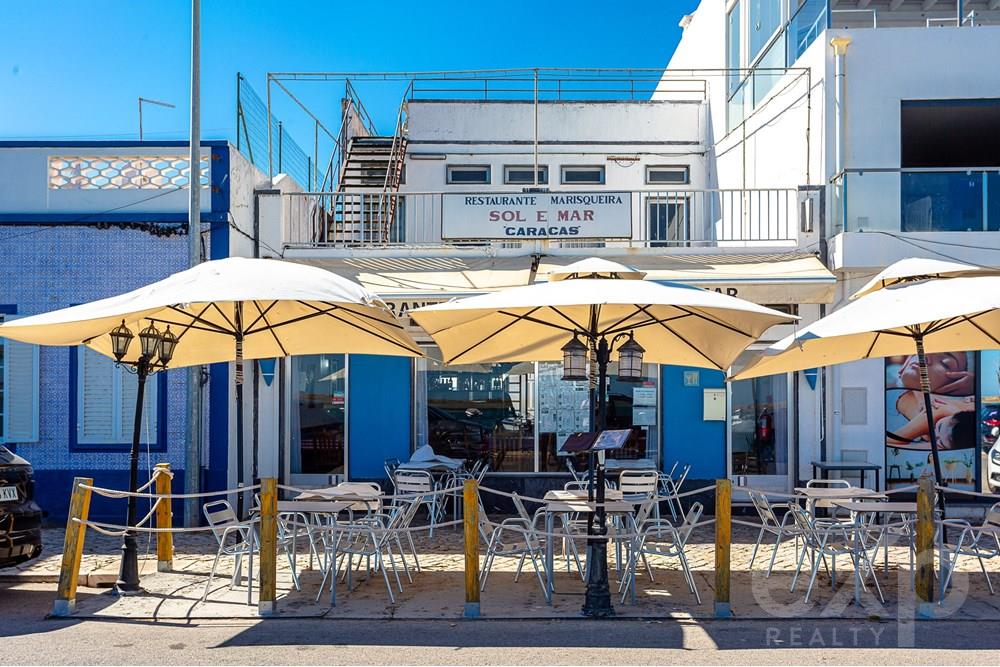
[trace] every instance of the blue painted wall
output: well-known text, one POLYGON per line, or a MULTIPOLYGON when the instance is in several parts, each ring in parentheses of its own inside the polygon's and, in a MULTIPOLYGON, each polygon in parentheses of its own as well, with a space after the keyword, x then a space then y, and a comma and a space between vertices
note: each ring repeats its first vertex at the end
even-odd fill
POLYGON ((376 479, 384 477, 383 464, 386 458, 409 460, 411 445, 412 375, 410 358, 366 355, 351 355, 349 362, 349 415, 349 474, 351 479, 376 479))
POLYGON ((692 465, 688 478, 702 480, 724 477, 726 473, 726 421, 703 421, 703 390, 707 388, 725 388, 725 376, 723 372, 676 366, 661 366, 662 391, 663 467, 668 471, 675 461, 692 465), (684 386, 684 371, 699 371, 699 386, 684 386))

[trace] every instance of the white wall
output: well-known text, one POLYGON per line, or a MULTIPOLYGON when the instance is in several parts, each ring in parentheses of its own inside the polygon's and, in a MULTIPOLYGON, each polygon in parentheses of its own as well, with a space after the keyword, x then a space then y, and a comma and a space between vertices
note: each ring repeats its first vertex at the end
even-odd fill
MULTIPOLYGON (((176 156, 186 158, 188 153, 186 147, 167 147, 145 146, 140 148, 132 147, 54 147, 36 148, 0 147, 0 208, 5 213, 77 213, 110 211, 121 212, 148 212, 183 213, 187 211, 188 197, 186 188, 172 191, 170 187, 159 189, 49 189, 49 157, 101 157, 176 156)), ((202 208, 209 211, 211 204, 211 193, 207 186, 202 191, 202 208)), ((210 157, 211 148, 206 146, 201 149, 203 157, 210 157)))

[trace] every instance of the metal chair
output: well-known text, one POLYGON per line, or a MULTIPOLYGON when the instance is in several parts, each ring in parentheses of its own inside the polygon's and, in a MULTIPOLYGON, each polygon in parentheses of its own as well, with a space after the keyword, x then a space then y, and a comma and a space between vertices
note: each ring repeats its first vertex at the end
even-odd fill
MULTIPOLYGON (((480 581, 480 589, 484 591, 496 556, 520 558, 515 574, 514 583, 518 581, 525 560, 529 557, 546 601, 551 603, 551 592, 548 588, 544 574, 545 563, 543 542, 535 533, 531 520, 525 520, 522 516, 506 519, 498 524, 490 521, 480 501, 479 512, 479 532, 488 543, 480 581)), ((515 495, 515 506, 521 500, 515 495)))
POLYGON ((424 505, 428 509, 430 529, 428 537, 433 537, 433 530, 439 516, 439 499, 436 493, 438 486, 429 472, 420 470, 409 470, 401 469, 395 471, 393 479, 396 494, 400 496, 415 496, 414 500, 420 505, 424 505))
POLYGON ((230 591, 242 578, 242 565, 244 556, 248 557, 248 580, 247 605, 252 603, 253 575, 253 557, 258 549, 253 523, 240 521, 229 502, 224 499, 203 504, 203 512, 214 536, 219 545, 201 601, 206 600, 221 557, 225 555, 234 557, 234 568, 229 587, 230 591), (230 536, 236 536, 236 541, 228 544, 230 536))
POLYGON ((660 476, 659 480, 670 511, 672 519, 676 522, 678 516, 684 516, 684 510, 680 499, 678 496, 686 479, 691 469, 691 465, 687 464, 683 467, 679 476, 675 478, 673 474, 677 467, 676 462, 670 474, 665 477, 660 476))
MULTIPOLYGON (((647 519, 637 530, 638 536, 631 550, 631 555, 625 571, 625 577, 621 585, 623 603, 630 590, 634 594, 635 574, 639 557, 658 556, 678 558, 683 575, 691 593, 695 596, 697 603, 701 603, 700 596, 686 557, 685 549, 695 526, 702 515, 703 509, 702 503, 694 502, 680 526, 676 527, 667 519, 647 519)), ((652 572, 646 567, 651 580, 653 580, 652 572)))
MULTIPOLYGON (((620 473, 618 484, 624 501, 628 502, 639 503, 656 497, 657 493, 659 473, 654 470, 626 470, 620 473)), ((653 514, 655 518, 660 518, 658 503, 654 503, 653 514)))
POLYGON ((859 573, 862 589, 867 590, 864 579, 870 574, 880 601, 885 602, 869 553, 870 547, 863 534, 868 528, 859 524, 834 520, 814 519, 802 508, 796 504, 791 504, 789 510, 803 540, 803 548, 800 553, 790 590, 794 591, 806 555, 809 554, 811 571, 805 601, 808 602, 815 582, 821 559, 826 565, 826 557, 830 556, 831 564, 828 568, 831 578, 831 585, 836 586, 836 556, 848 556, 859 573))
POLYGON ((973 556, 977 558, 991 594, 995 593, 983 559, 992 559, 1000 556, 1000 503, 996 503, 987 512, 983 522, 980 526, 974 527, 970 522, 960 519, 950 519, 942 521, 942 525, 961 529, 957 543, 946 545, 943 553, 948 562, 946 575, 941 587, 946 592, 960 556, 973 556))
POLYGON ((775 541, 772 554, 767 571, 766 578, 771 575, 779 548, 783 539, 791 536, 795 539, 796 556, 798 560, 798 545, 800 533, 789 511, 790 503, 770 503, 764 494, 750 489, 748 494, 760 518, 762 525, 752 552, 749 568, 751 571, 764 535, 769 533, 775 536, 775 541), (779 520, 774 509, 786 509, 784 516, 779 520))
MULTIPOLYGON (((848 480, 840 479, 811 479, 806 482, 806 488, 850 488, 852 486, 848 480)), ((836 507, 833 500, 815 499, 810 502, 810 511, 814 514, 816 509, 827 509, 836 507)))

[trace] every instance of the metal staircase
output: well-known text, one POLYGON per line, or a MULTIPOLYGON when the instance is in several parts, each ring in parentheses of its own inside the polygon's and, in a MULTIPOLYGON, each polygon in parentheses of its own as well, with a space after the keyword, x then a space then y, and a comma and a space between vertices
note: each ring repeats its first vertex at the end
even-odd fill
MULTIPOLYGON (((348 138, 336 194, 330 208, 330 235, 337 243, 382 244, 400 239, 400 229, 395 225, 399 196, 398 192, 402 181, 407 143, 405 135, 405 96, 397 118, 395 131, 392 136, 356 135, 348 138)), ((345 109, 353 108, 353 104, 346 104, 345 109)))

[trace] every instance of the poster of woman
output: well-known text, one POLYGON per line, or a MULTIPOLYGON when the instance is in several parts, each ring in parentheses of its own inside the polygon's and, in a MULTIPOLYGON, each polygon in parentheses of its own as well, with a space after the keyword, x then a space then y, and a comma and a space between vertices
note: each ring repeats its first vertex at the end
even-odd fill
MULTIPOLYGON (((974 354, 963 352, 927 354, 927 359, 934 427, 940 455, 943 476, 949 484, 972 489, 975 478, 975 449, 977 440, 978 420, 975 412, 977 379, 974 354)), ((886 358, 886 461, 889 487, 911 484, 926 470, 933 472, 924 397, 920 389, 919 366, 915 355, 886 358)))

